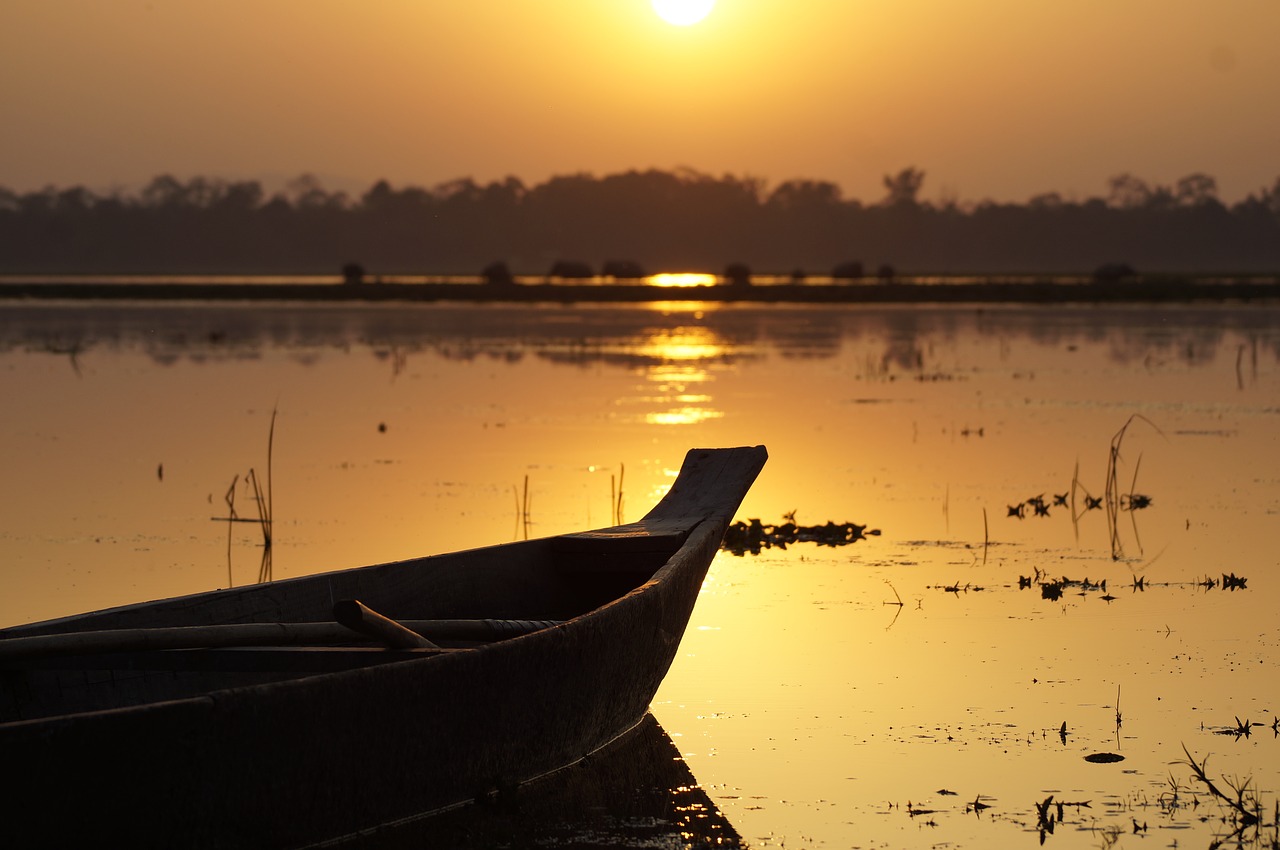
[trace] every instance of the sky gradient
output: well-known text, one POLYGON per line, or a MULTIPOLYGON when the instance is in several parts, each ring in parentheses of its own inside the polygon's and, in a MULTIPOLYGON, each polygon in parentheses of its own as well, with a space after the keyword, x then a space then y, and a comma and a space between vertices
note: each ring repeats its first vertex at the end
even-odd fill
POLYGON ((646 0, 370 0, 6 0, 0 12, 0 185, 23 192, 46 185, 136 189, 158 173, 281 182, 305 172, 318 175, 328 188, 360 192, 378 179, 427 187, 467 175, 482 182, 514 175, 531 185, 558 174, 654 168, 761 177, 773 185, 794 178, 832 180, 849 196, 871 203, 883 197, 882 177, 912 165, 927 172, 922 199, 1022 201, 1051 190, 1073 199, 1105 195, 1107 178, 1125 172, 1161 185, 1198 171, 1216 177, 1223 200, 1235 201, 1280 177, 1280 53, 1278 0, 1074 0, 1069 4, 999 0, 721 0, 703 23, 681 29, 662 22, 646 0))

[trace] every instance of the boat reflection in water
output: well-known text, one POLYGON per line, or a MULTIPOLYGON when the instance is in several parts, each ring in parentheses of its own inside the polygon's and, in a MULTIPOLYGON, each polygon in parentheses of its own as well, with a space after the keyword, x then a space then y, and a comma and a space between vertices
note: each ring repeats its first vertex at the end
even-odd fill
POLYGON ((696 781, 668 734, 651 714, 647 714, 637 728, 623 739, 582 762, 506 794, 500 794, 473 805, 363 836, 359 846, 383 850, 420 850, 425 847, 476 848, 502 847, 613 848, 741 848, 743 840, 696 781))

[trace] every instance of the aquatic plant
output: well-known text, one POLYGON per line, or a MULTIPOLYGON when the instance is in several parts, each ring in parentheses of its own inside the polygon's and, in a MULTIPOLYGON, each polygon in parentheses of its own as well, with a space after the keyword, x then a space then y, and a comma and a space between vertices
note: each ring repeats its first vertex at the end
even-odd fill
POLYGON ((795 522, 795 510, 785 515, 784 522, 776 525, 767 525, 754 518, 747 522, 739 521, 732 524, 726 531, 721 547, 741 557, 748 552, 757 556, 762 550, 772 548, 786 549, 788 545, 800 542, 811 542, 821 546, 835 547, 852 544, 869 536, 877 536, 881 533, 879 529, 869 529, 867 525, 849 522, 835 523, 830 521, 821 525, 802 525, 795 522))
POLYGON ((1142 414, 1132 414, 1112 437, 1108 450, 1103 496, 1096 496, 1080 480, 1079 460, 1076 462, 1069 488, 1064 492, 1040 493, 1007 505, 1007 517, 1023 519, 1029 516, 1045 518, 1050 516, 1052 507, 1068 507, 1074 526, 1087 513, 1094 510, 1104 510, 1107 520, 1112 560, 1122 560, 1125 556, 1119 521, 1121 513, 1130 513, 1134 539, 1141 553, 1142 548, 1133 512, 1150 508, 1154 501, 1153 497, 1135 490, 1142 457, 1137 456, 1127 490, 1123 487, 1119 479, 1122 446, 1129 429, 1135 422, 1143 421, 1163 437, 1159 428, 1142 414))
POLYGON ((523 531, 523 539, 528 540, 531 523, 530 507, 531 503, 529 485, 529 477, 526 473, 523 480, 523 491, 517 486, 512 486, 516 501, 516 529, 515 538, 520 539, 523 531))
POLYGON ((611 475, 611 499, 612 521, 614 525, 619 525, 623 524, 623 481, 625 474, 625 465, 620 463, 619 468, 619 472, 616 481, 616 489, 614 486, 614 479, 611 475))
POLYGON ((1248 739, 1251 734, 1251 729, 1255 726, 1261 726, 1264 724, 1258 723, 1254 723, 1248 720, 1242 721, 1237 717, 1234 718, 1236 725, 1219 728, 1214 730, 1215 734, 1230 736, 1237 738, 1243 737, 1248 739))
POLYGON ((252 466, 244 476, 245 488, 251 492, 257 513, 257 517, 242 517, 236 512, 235 501, 237 486, 241 480, 239 474, 235 475, 224 497, 228 510, 227 517, 213 517, 214 521, 225 521, 228 525, 227 559, 228 587, 234 586, 231 551, 234 523, 248 523, 258 525, 262 535, 262 554, 257 583, 271 581, 273 577, 273 519, 272 470, 274 431, 279 407, 273 407, 268 433, 265 481, 261 480, 252 466))
MULTIPOLYGON (((1040 598, 1049 601, 1061 601, 1069 591, 1074 595, 1082 597, 1099 594, 1096 598, 1109 603, 1121 599, 1109 591, 1109 579, 1074 578, 1069 576, 1052 576, 1035 566, 1031 575, 1018 575, 1016 590, 1026 590, 1038 587, 1040 591, 1040 598)), ((1195 581, 1150 582, 1145 576, 1129 578, 1131 593, 1146 593, 1148 589, 1165 588, 1201 588, 1207 591, 1216 588, 1232 591, 1247 589, 1247 577, 1224 574, 1221 580, 1210 577, 1195 581)), ((928 588, 955 594, 971 591, 984 591, 987 587, 970 583, 953 582, 949 584, 927 585, 928 588)), ((995 590, 1004 589, 1012 590, 1015 586, 1011 583, 993 586, 995 590)))
MULTIPOLYGON (((1144 422, 1163 437, 1163 432, 1142 414, 1133 414, 1113 436, 1110 443, 1105 480, 1104 502, 1111 542, 1112 560, 1121 560, 1125 555, 1119 532, 1118 518, 1120 513, 1150 507, 1151 497, 1135 493, 1138 471, 1141 461, 1141 454, 1137 459, 1128 491, 1122 491, 1118 479, 1122 445, 1130 426, 1139 421, 1144 422)), ((1142 549, 1135 520, 1133 524, 1133 531, 1140 553, 1142 549)))
POLYGON ((1182 747, 1186 757, 1185 761, 1175 762, 1190 768, 1195 778, 1202 783, 1211 795, 1229 807, 1236 829, 1234 835, 1249 827, 1260 824, 1262 816, 1262 806, 1256 792, 1251 787, 1253 781, 1249 778, 1242 779, 1222 777, 1222 782, 1231 790, 1232 794, 1225 793, 1209 778, 1207 769, 1208 755, 1198 762, 1183 743, 1182 747))

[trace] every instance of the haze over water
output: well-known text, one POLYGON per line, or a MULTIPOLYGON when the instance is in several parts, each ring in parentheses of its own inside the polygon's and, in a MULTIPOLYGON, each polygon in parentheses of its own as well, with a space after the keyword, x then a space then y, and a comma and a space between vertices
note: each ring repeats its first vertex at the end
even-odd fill
MULTIPOLYGON (((665 491, 688 447, 766 443, 772 458, 739 514, 769 524, 855 522, 881 532, 839 549, 806 543, 717 559, 653 714, 745 841, 755 847, 1274 847, 1280 843, 1280 744, 1275 526, 1280 506, 1280 306, 1274 303, 1098 308, 599 306, 52 304, 6 297, 0 312, 0 626, 129 602, 611 524, 618 490, 624 518, 636 519, 665 491), (1188 774, 1203 759, 1220 786, 1247 782, 1264 815, 1248 830, 1188 774), (257 514, 247 480, 269 488, 276 534, 268 565, 255 527, 221 520, 257 514)), ((854 3, 847 0, 539 0, 525 3, 4 0, 0 23, 0 275, 324 275, 363 265, 368 280, 430 274, 545 276, 561 262, 631 262, 647 271, 823 277, 856 262, 859 279, 967 274, 1274 275, 1280 265, 1280 57, 1276 0, 854 3)))
MULTIPOLYGON (((1209 756, 1209 774, 1249 777, 1268 813, 1280 789, 1276 609, 1274 536, 1280 481, 1270 464, 1280 437, 1280 333, 1276 306, 766 309, 671 303, 639 307, 53 305, 17 302, 0 313, 0 462, 8 485, 0 496, 1 625, 228 584, 226 494, 233 477, 265 473, 271 412, 278 410, 272 452, 275 578, 507 541, 525 533, 515 509, 527 475, 533 536, 610 524, 610 494, 621 481, 625 518, 636 519, 659 497, 688 447, 765 443, 772 458, 738 515, 773 525, 793 510, 800 524, 853 521, 882 532, 844 548, 797 545, 717 558, 654 713, 730 821, 752 846, 1022 846, 1041 842, 1037 806, 1049 796, 1069 804, 1045 846, 1202 846, 1228 831, 1219 808, 1176 761, 1209 756), (1116 473, 1123 493, 1150 501, 1118 515, 1114 550, 1105 511, 1084 507, 1104 490, 1111 441, 1127 423, 1116 473), (1124 755, 1121 763, 1086 763, 1097 752, 1124 755), (1221 735, 1247 720, 1251 735, 1221 735), (1224 573, 1246 581, 1228 590, 1224 573)), ((254 581, 261 554, 252 528, 231 529, 230 580, 254 581)), ((252 516, 250 498, 237 487, 237 511, 252 516)))

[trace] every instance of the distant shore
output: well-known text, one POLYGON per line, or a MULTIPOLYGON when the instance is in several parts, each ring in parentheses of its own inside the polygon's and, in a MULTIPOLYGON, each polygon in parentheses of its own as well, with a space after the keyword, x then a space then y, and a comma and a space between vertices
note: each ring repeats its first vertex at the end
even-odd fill
POLYGON ((1280 275, 1239 277, 1154 276, 1065 282, 1051 278, 1024 280, 972 277, 949 280, 908 278, 890 281, 874 279, 824 283, 718 284, 666 288, 639 283, 577 283, 570 281, 496 285, 477 283, 284 283, 202 282, 188 278, 158 278, 124 283, 90 279, 43 282, 0 282, 0 300, 157 301, 434 302, 501 303, 639 303, 673 301, 780 304, 1057 303, 1163 303, 1215 301, 1248 301, 1280 298, 1280 275))

